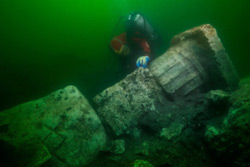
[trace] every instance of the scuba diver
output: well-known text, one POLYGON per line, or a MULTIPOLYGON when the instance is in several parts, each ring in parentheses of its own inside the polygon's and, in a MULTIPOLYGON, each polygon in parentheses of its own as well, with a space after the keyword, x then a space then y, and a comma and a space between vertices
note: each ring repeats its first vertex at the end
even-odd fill
MULTIPOLYGON (((113 38, 110 43, 110 45, 114 52, 119 55, 123 58, 122 62, 127 61, 124 59, 129 59, 133 61, 132 64, 136 65, 138 67, 142 67, 146 68, 148 64, 150 59, 155 56, 155 48, 157 44, 158 41, 159 43, 159 37, 158 35, 149 22, 145 18, 142 14, 135 12, 136 13, 129 14, 125 21, 126 28, 126 32, 114 37, 113 38)), ((127 67, 127 68, 131 68, 131 62, 129 62, 127 67)))

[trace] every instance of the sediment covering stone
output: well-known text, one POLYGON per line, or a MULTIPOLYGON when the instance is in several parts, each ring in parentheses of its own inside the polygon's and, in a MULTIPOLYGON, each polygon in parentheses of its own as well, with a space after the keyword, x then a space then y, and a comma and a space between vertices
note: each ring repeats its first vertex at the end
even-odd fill
POLYGON ((243 167, 250 166, 249 158, 250 152, 249 148, 250 146, 250 123, 249 125, 250 119, 250 77, 247 79, 245 79, 247 82, 241 84, 239 89, 233 92, 230 98, 230 102, 232 105, 227 115, 225 116, 220 124, 208 124, 206 130, 205 137, 211 149, 216 157, 222 162, 220 163, 226 166, 243 167))
MULTIPOLYGON (((0 136, 0 140, 13 147, 20 152, 29 148, 29 152, 33 152, 34 155, 40 150, 36 147, 48 149, 48 154, 40 154, 40 160, 41 164, 46 163, 52 166, 81 166, 85 165, 92 160, 105 145, 106 141, 106 135, 100 120, 86 99, 75 86, 68 86, 65 88, 57 91, 45 97, 19 105, 15 107, 0 113, 0 125, 1 129, 0 136)), ((37 162, 32 157, 25 157, 28 159, 23 161, 24 165, 34 166, 37 162)))
MULTIPOLYGON (((133 129, 138 123, 139 118, 148 113, 154 114, 158 115, 160 111, 161 113, 160 105, 166 105, 169 103, 166 99, 163 89, 157 84, 153 76, 148 69, 140 68, 136 70, 121 81, 105 90, 99 94, 93 99, 97 112, 99 116, 103 121, 106 127, 118 136, 122 134, 131 133, 133 129)), ((152 120, 149 124, 155 121, 152 120)))
POLYGON ((185 96, 197 90, 204 92, 214 89, 234 90, 237 88, 239 80, 237 74, 229 57, 218 36, 215 28, 208 24, 193 28, 181 33, 173 37, 170 48, 162 55, 151 63, 149 67, 151 72, 158 80, 167 92, 175 96, 185 96))

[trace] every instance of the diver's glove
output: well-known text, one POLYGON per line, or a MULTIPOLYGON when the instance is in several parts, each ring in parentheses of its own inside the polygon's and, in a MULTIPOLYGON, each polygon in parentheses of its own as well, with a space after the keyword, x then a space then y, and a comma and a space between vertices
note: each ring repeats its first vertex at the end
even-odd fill
POLYGON ((136 63, 137 67, 142 67, 147 68, 147 65, 150 59, 149 56, 142 56, 138 58, 136 63))

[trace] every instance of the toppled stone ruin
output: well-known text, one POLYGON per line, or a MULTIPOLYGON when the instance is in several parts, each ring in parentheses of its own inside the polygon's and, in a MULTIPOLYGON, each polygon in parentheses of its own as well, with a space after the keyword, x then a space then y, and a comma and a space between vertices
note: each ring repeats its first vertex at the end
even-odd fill
POLYGON ((152 73, 158 80, 164 88, 166 92, 174 96, 185 96, 193 92, 198 90, 204 92, 213 89, 223 89, 232 90, 236 89, 239 81, 235 70, 214 28, 211 25, 207 24, 186 31, 177 35, 173 38, 171 42, 171 46, 168 51, 158 58, 151 63, 149 68, 152 73))
POLYGON ((167 52, 155 60, 150 65, 149 70, 140 68, 115 85, 102 92, 93 99, 98 114, 106 125, 112 129, 116 135, 120 135, 124 133, 131 133, 136 125, 144 121, 145 125, 154 129, 164 128, 164 126, 170 126, 168 122, 168 118, 164 116, 164 121, 160 121, 163 115, 184 115, 173 110, 178 104, 173 103, 173 98, 182 98, 194 92, 193 96, 198 95, 197 88, 201 94, 212 89, 235 89, 238 84, 238 77, 216 33, 216 31, 211 25, 202 25, 175 36, 172 41, 172 45, 167 52), (205 60, 210 65, 205 65, 205 60), (213 73, 210 72, 212 68, 213 73))
POLYGON ((13 108, 0 113, 0 128, 1 126, 0 140, 9 146, 9 148, 17 150, 20 155, 13 155, 10 159, 15 159, 13 166, 39 166, 46 163, 50 166, 83 166, 92 160, 105 145, 106 139, 106 134, 99 118, 83 95, 79 92, 77 88, 73 86, 69 86, 40 99, 19 105, 13 108), (19 160, 19 156, 25 159, 19 160))
POLYGON ((93 102, 94 110, 81 93, 73 86, 69 86, 38 100, 25 103, 0 113, 0 144, 2 152, 7 157, 0 165, 56 167, 68 166, 105 167, 154 167, 162 167, 166 166, 177 167, 200 167, 223 166, 244 167, 250 165, 248 162, 250 142, 249 135, 250 107, 250 79, 242 81, 238 89, 239 78, 214 28, 210 25, 203 25, 191 29, 177 35, 172 39, 171 46, 166 52, 151 63, 148 69, 139 68, 119 82, 94 97, 93 102))
POLYGON ((165 97, 164 90, 156 82, 153 76, 148 69, 140 68, 129 75, 123 80, 115 85, 109 88, 98 95, 93 99, 95 106, 97 110, 98 114, 103 121, 105 123, 106 127, 110 127, 110 131, 112 130, 116 135, 120 135, 126 133, 133 133, 133 128, 138 124, 138 120, 141 120, 141 116, 145 115, 149 113, 152 115, 159 115, 164 110, 164 106, 170 103, 165 97))

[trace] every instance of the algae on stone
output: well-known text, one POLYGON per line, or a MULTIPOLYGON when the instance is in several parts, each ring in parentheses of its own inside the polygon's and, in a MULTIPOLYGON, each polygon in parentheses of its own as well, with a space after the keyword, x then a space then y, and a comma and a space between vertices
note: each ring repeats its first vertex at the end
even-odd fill
POLYGON ((65 88, 57 91, 45 97, 19 105, 15 107, 0 113, 0 125, 1 129, 0 136, 0 140, 5 142, 11 145, 17 149, 24 147, 31 147, 30 149, 36 152, 33 154, 38 154, 41 156, 41 160, 37 158, 27 157, 27 165, 30 164, 37 166, 41 165, 43 163, 42 156, 45 159, 51 159, 45 164, 50 164, 50 166, 60 166, 63 164, 66 166, 83 166, 90 162, 106 144, 106 134, 100 120, 93 109, 83 95, 79 92, 77 88, 73 86, 68 86, 65 88), (42 154, 42 152, 33 145, 42 144, 51 155, 51 157, 46 154, 42 154))

